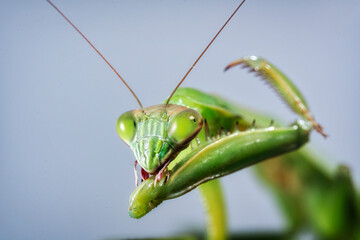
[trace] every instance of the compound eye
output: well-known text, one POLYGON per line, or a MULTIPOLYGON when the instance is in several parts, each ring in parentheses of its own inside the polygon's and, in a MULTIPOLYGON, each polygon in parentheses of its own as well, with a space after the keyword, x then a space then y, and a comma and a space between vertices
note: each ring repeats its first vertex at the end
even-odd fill
POLYGON ((130 111, 123 114, 118 118, 116 126, 117 130, 118 133, 120 137, 126 144, 130 145, 131 142, 134 138, 136 133, 137 127, 137 122, 135 117, 132 111, 130 111))
POLYGON ((203 124, 203 120, 201 114, 196 111, 192 109, 187 109, 172 117, 169 123, 169 128, 168 135, 171 140, 176 144, 185 144, 191 141, 197 134, 201 129, 203 124))

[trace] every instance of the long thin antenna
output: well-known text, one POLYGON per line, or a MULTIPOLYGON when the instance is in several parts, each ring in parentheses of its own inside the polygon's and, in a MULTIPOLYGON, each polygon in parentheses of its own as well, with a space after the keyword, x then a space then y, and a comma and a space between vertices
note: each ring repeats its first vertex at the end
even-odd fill
POLYGON ((187 72, 182 79, 178 84, 169 97, 165 105, 165 111, 170 101, 170 100, 176 91, 179 87, 184 81, 188 75, 192 70, 197 63, 208 49, 210 46, 218 36, 228 23, 231 19, 236 13, 238 11, 245 1, 246 0, 243 0, 232 14, 221 28, 213 38, 200 55, 196 60, 189 70, 187 72))
POLYGON ((88 43, 98 54, 108 65, 115 73, 125 85, 133 95, 140 106, 140 107, 143 112, 143 107, 140 101, 136 95, 126 82, 114 68, 107 60, 97 49, 85 36, 67 17, 49 0, 45 0, 67 21, 88 43))

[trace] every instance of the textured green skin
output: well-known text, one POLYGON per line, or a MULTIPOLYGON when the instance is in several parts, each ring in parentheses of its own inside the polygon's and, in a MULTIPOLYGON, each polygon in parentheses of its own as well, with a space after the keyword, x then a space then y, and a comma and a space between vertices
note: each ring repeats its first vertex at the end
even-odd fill
MULTIPOLYGON (((312 126, 306 121, 302 121, 290 128, 278 129, 271 128, 258 130, 253 129, 245 132, 238 132, 238 130, 245 130, 253 119, 247 119, 229 108, 226 102, 197 90, 184 88, 177 91, 169 103, 188 107, 199 112, 203 118, 206 126, 201 130, 196 139, 192 141, 191 146, 181 152, 169 167, 172 175, 166 184, 162 181, 157 186, 153 185, 154 177, 150 178, 142 183, 131 195, 129 213, 133 218, 140 218, 150 211, 164 200, 177 197, 199 186, 204 198, 208 210, 209 238, 214 239, 226 239, 226 220, 225 205, 221 192, 221 188, 218 182, 211 181, 201 186, 200 184, 212 179, 217 178, 269 158, 298 148, 308 141, 308 135, 312 126)), ((279 88, 280 93, 284 95, 279 88)))
MULTIPOLYGON (((256 165, 256 170, 259 177, 271 191, 286 219, 287 229, 288 233, 295 233, 309 227, 319 239, 360 239, 360 198, 352 182, 349 170, 344 166, 340 166, 336 168, 332 168, 307 149, 305 148, 291 153, 285 154, 256 165)), ((256 124, 260 127, 267 126, 271 118, 239 106, 219 97, 215 98, 231 111, 245 113, 250 118, 256 119, 256 124)), ((275 126, 280 122, 275 121, 275 126)))
POLYGON ((248 129, 252 120, 256 119, 257 126, 262 127, 269 126, 270 119, 251 112, 220 98, 187 88, 178 89, 169 103, 185 106, 197 110, 208 123, 211 140, 206 137, 204 127, 198 135, 198 140, 193 140, 190 147, 184 149, 170 165, 170 179, 165 184, 163 179, 154 187, 154 176, 143 182, 131 195, 129 213, 134 218, 142 217, 165 200, 178 197, 190 191, 198 186, 204 198, 209 218, 209 239, 224 239, 226 235, 226 221, 225 206, 218 180, 209 181, 270 158, 277 157, 273 160, 257 165, 262 177, 274 192, 289 222, 289 230, 294 232, 310 224, 320 237, 331 238, 344 237, 348 239, 359 239, 360 234, 358 229, 360 212, 359 201, 346 168, 342 167, 334 174, 317 164, 312 156, 303 151, 282 155, 298 148, 307 142, 312 126, 322 134, 321 126, 316 123, 310 113, 303 97, 287 77, 272 65, 260 58, 243 58, 233 63, 235 65, 245 62, 266 78, 280 94, 288 105, 305 120, 300 120, 292 126, 283 128, 274 127, 259 129, 248 129), (239 132, 235 126, 242 130, 249 130, 239 132))
POLYGON ((304 105, 304 108, 309 109, 305 99, 301 93, 294 84, 288 77, 272 64, 264 59, 256 56, 248 56, 250 57, 245 57, 237 61, 233 62, 230 66, 234 65, 243 64, 251 68, 256 72, 260 72, 264 79, 270 82, 272 87, 274 87, 277 92, 279 92, 284 99, 287 104, 289 105, 292 110, 302 116, 304 109, 300 108, 298 103, 301 102, 302 105, 304 105))
POLYGON ((121 115, 117 122, 117 130, 121 138, 132 136, 134 137, 131 139, 123 139, 131 148, 138 162, 145 171, 152 174, 156 173, 166 162, 174 159, 178 154, 181 151, 188 146, 191 140, 200 130, 202 126, 202 119, 199 113, 191 109, 177 105, 169 104, 166 110, 163 104, 148 107, 141 111, 140 109, 127 112, 121 115), (189 120, 188 118, 185 118, 191 125, 188 124, 188 128, 183 128, 177 125, 183 123, 184 117, 189 117, 189 113, 193 117, 194 122, 189 120), (130 132, 126 131, 126 126, 120 127, 124 120, 129 124, 131 128, 130 132), (133 123, 136 127, 132 127, 133 123), (119 130, 124 128, 124 131, 119 130), (176 131, 171 131, 176 128, 176 131))
POLYGON ((226 136, 222 136, 218 139, 207 141, 196 148, 189 154, 177 161, 177 163, 171 170, 171 177, 165 184, 163 179, 158 185, 154 186, 154 176, 143 182, 133 193, 130 198, 130 205, 129 212, 132 217, 139 218, 146 214, 163 201, 172 198, 178 197, 192 190, 202 183, 229 174, 269 158, 294 150, 298 148, 308 141, 308 135, 311 129, 310 125, 304 121, 302 121, 289 127, 277 128, 270 127, 265 129, 257 129, 245 131, 236 131, 230 135, 226 136))

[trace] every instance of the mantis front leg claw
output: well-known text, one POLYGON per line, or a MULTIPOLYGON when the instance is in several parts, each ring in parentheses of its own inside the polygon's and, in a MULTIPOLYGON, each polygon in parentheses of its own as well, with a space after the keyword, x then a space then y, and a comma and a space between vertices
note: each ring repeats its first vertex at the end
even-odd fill
POLYGON ((154 186, 155 187, 157 183, 158 182, 162 179, 163 175, 163 174, 166 170, 166 177, 165 182, 167 182, 170 176, 169 170, 167 168, 170 163, 170 161, 168 161, 160 170, 156 175, 155 177, 154 186))
POLYGON ((322 126, 316 122, 308 107, 304 98, 300 92, 295 85, 291 82, 289 78, 277 68, 269 62, 262 58, 255 56, 249 56, 243 58, 239 60, 234 61, 225 67, 225 71, 235 66, 242 66, 242 68, 249 68, 251 72, 256 72, 256 75, 261 77, 269 83, 290 108, 292 110, 311 123, 314 129, 324 137, 326 138, 327 134, 323 130, 322 126))

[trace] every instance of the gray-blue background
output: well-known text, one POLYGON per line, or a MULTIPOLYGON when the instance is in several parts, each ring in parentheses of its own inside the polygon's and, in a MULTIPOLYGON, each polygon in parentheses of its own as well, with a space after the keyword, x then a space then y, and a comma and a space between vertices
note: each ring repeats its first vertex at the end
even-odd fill
MULTIPOLYGON (((133 154, 118 137, 115 128, 115 121, 122 112, 139 107, 119 80, 77 33, 44 1, 1 1, 0 5, 0 89, 1 127, 0 190, 0 236, 4 239, 98 239, 109 237, 163 236, 167 234, 181 232, 189 228, 201 229, 205 225, 202 211, 196 190, 176 200, 167 201, 141 220, 130 219, 127 212, 129 195, 134 188, 133 171, 133 154)), ((316 117, 331 137, 325 140, 317 134, 312 134, 311 146, 331 165, 341 162, 350 165, 359 187, 360 164, 358 156, 359 144, 359 124, 360 2, 355 0, 341 1, 262 1, 248 0, 187 79, 184 85, 220 94, 238 102, 274 115, 289 123, 296 118, 271 90, 250 74, 236 69, 224 74, 223 69, 226 64, 245 55, 256 54, 271 60, 293 79, 306 97, 316 117)), ((145 106, 157 104, 167 97, 180 79, 240 1, 71 1, 53 0, 57 5, 85 33, 131 85, 145 106)), ((283 222, 272 200, 248 170, 223 178, 229 209, 231 230, 280 229, 283 222)))

